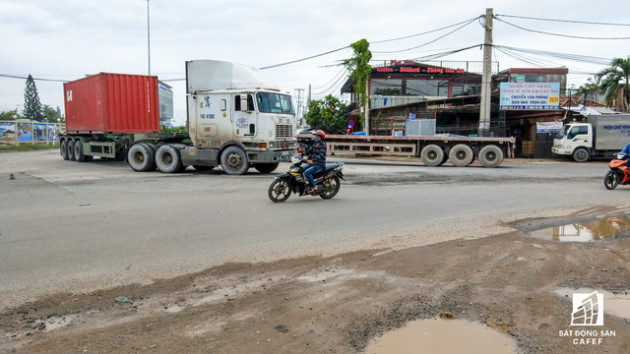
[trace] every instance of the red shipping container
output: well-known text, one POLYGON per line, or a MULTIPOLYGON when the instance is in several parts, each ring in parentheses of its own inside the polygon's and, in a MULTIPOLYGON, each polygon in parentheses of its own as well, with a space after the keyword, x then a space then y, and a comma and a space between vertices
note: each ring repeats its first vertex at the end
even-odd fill
POLYGON ((116 133, 133 133, 156 132, 160 131, 159 113, 158 79, 154 76, 148 76, 105 73, 98 74, 64 84, 66 123, 66 131, 70 134, 80 134, 91 133, 95 134, 116 133))

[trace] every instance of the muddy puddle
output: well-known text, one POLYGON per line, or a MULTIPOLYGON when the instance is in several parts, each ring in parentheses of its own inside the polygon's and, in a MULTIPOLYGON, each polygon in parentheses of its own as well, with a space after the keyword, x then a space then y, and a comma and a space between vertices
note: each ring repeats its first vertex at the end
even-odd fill
POLYGON ((550 241, 567 242, 589 242, 610 239, 625 233, 630 232, 630 218, 627 214, 622 216, 610 217, 600 219, 586 222, 579 222, 568 224, 553 226, 542 229, 532 231, 525 234, 529 237, 550 241))
POLYGON ((429 319, 409 322, 405 327, 386 333, 382 336, 374 339, 366 346, 365 354, 407 353, 515 353, 517 349, 516 342, 508 335, 502 334, 495 330, 482 324, 464 320, 429 319))

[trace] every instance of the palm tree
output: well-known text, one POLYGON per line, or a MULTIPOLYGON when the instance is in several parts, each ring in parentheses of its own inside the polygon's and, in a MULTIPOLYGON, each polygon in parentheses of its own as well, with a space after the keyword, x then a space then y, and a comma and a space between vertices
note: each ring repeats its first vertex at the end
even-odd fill
POLYGON ((605 94, 606 104, 609 106, 614 106, 618 111, 625 112, 629 112, 630 100, 630 57, 625 59, 621 58, 614 58, 611 63, 611 67, 604 69, 597 74, 598 83, 601 89, 601 92, 605 94))

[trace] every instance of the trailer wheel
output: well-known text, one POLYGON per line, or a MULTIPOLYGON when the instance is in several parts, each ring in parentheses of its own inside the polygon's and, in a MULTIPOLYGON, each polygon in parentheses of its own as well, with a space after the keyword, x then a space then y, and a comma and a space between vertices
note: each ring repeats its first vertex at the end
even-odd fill
POLYGON ((573 156, 574 161, 579 162, 585 162, 589 160, 590 158, 590 154, 588 150, 584 148, 579 148, 574 151, 573 156))
POLYGON ((273 172, 279 165, 279 163, 254 163, 253 165, 255 169, 261 173, 265 174, 273 172))
POLYGON ((175 173, 183 171, 183 167, 179 150, 171 144, 165 144, 160 146, 157 150, 155 157, 155 162, 157 166, 158 170, 164 173, 175 173))
POLYGON ((454 166, 460 167, 464 167, 469 165, 473 162, 474 158, 474 153, 471 147, 465 144, 458 144, 451 148, 449 153, 449 157, 454 166))
POLYGON ((66 153, 68 160, 75 161, 74 148, 74 142, 71 140, 67 140, 66 153))
POLYGON ((490 167, 488 168, 497 167, 502 161, 504 156, 502 150, 498 146, 494 145, 487 145, 480 149, 479 156, 479 160, 484 167, 490 167))
POLYGON ((246 153, 238 146, 228 146, 221 154, 221 165, 223 169, 227 174, 234 175, 241 175, 246 173, 249 168, 249 164, 246 153))
POLYGON ((150 160, 150 166, 147 166, 148 170, 146 171, 152 171, 156 169, 157 167, 155 160, 156 152, 157 152, 157 148, 154 144, 148 143, 140 143, 147 147, 150 154, 151 159, 150 160))
POLYGON ((155 168, 154 156, 150 148, 145 144, 141 143, 137 143, 132 145, 128 151, 127 158, 128 163, 133 170, 140 172, 146 172, 151 170, 155 168))
POLYGON ((60 153, 63 159, 64 160, 68 160, 67 147, 67 141, 64 139, 62 139, 60 143, 60 153))
POLYGON ((421 152, 421 159, 425 165, 433 167, 441 165, 445 154, 443 150, 439 145, 431 144, 424 147, 421 152))
POLYGON ((74 143, 74 152, 75 160, 79 162, 85 162, 86 160, 86 156, 84 155, 84 151, 83 144, 81 140, 76 140, 74 143))

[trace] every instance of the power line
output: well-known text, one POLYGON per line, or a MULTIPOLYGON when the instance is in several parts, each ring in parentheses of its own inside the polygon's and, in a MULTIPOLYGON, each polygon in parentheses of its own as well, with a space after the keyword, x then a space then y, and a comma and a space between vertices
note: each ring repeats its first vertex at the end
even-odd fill
POLYGON ((324 84, 316 87, 313 87, 312 90, 319 90, 325 87, 328 87, 333 81, 337 80, 339 76, 343 76, 347 71, 347 70, 344 66, 340 71, 335 74, 331 80, 324 84))
MULTIPOLYGON (((4 74, 0 74, 0 77, 12 78, 17 79, 28 79, 28 76, 23 76, 4 74)), ((33 77, 33 80, 38 81, 42 81, 59 82, 66 83, 64 82, 68 82, 71 80, 61 80, 49 79, 37 78, 33 77)))
POLYGON ((340 48, 330 51, 312 56, 288 62, 273 65, 264 67, 261 67, 260 70, 264 70, 273 68, 287 65, 319 57, 333 53, 349 48, 350 48, 350 46, 346 46, 341 48, 340 48))
POLYGON ((414 47, 401 50, 391 51, 375 51, 372 53, 382 54, 403 52, 412 50, 428 45, 448 36, 462 29, 470 24, 476 20, 478 19, 476 18, 467 22, 454 30, 447 33, 434 39, 434 40, 430 41, 414 47))
POLYGON ((601 65, 607 65, 610 63, 611 59, 599 57, 578 55, 574 54, 562 53, 546 51, 528 49, 511 47, 507 46, 498 45, 494 45, 494 47, 499 48, 508 49, 508 50, 521 52, 538 55, 547 56, 574 61, 583 62, 601 65))
POLYGON ((541 31, 527 28, 508 22, 497 17, 496 20, 519 29, 530 32, 542 34, 562 37, 582 39, 593 40, 626 40, 630 39, 630 37, 595 37, 577 36, 557 33, 541 31))
MULTIPOLYGON (((473 18, 474 19, 464 21, 451 25, 447 26, 434 30, 416 34, 390 39, 372 42, 372 44, 384 43, 385 42, 400 40, 410 38, 427 34, 439 31, 459 25, 465 23, 466 25, 477 19, 477 17, 473 18)), ((272 65, 260 68, 260 70, 264 70, 278 67, 296 63, 323 56, 337 52, 346 49, 350 48, 352 46, 346 46, 341 48, 308 57, 288 62, 272 65)), ((433 41, 435 41, 444 37, 440 37, 433 41)), ((408 49, 408 50, 413 49, 420 47, 420 46, 417 47, 408 49)), ((430 42, 423 45, 425 45, 433 42, 430 42)))
POLYGON ((500 15, 498 14, 494 16, 498 21, 498 17, 503 17, 516 18, 534 20, 542 21, 559 22, 568 23, 585 24, 596 25, 619 26, 630 26, 630 24, 614 23, 595 22, 589 21, 564 20, 560 19, 548 19, 544 18, 526 17, 522 16, 504 15, 500 15))
POLYGON ((318 92, 312 93, 312 95, 317 96, 333 91, 334 91, 335 88, 344 77, 344 75, 340 75, 338 79, 330 86, 324 90, 322 90, 318 92))
POLYGON ((444 27, 429 31, 401 37, 390 39, 371 42, 372 44, 376 44, 394 41, 411 38, 413 37, 420 36, 436 32, 453 27, 466 23, 467 24, 477 19, 477 17, 472 19, 471 19, 450 25, 444 27))
POLYGON ((453 54, 482 46, 484 44, 477 44, 470 46, 457 49, 445 52, 439 53, 434 54, 422 57, 413 58, 408 60, 417 61, 423 61, 435 59, 453 54))

